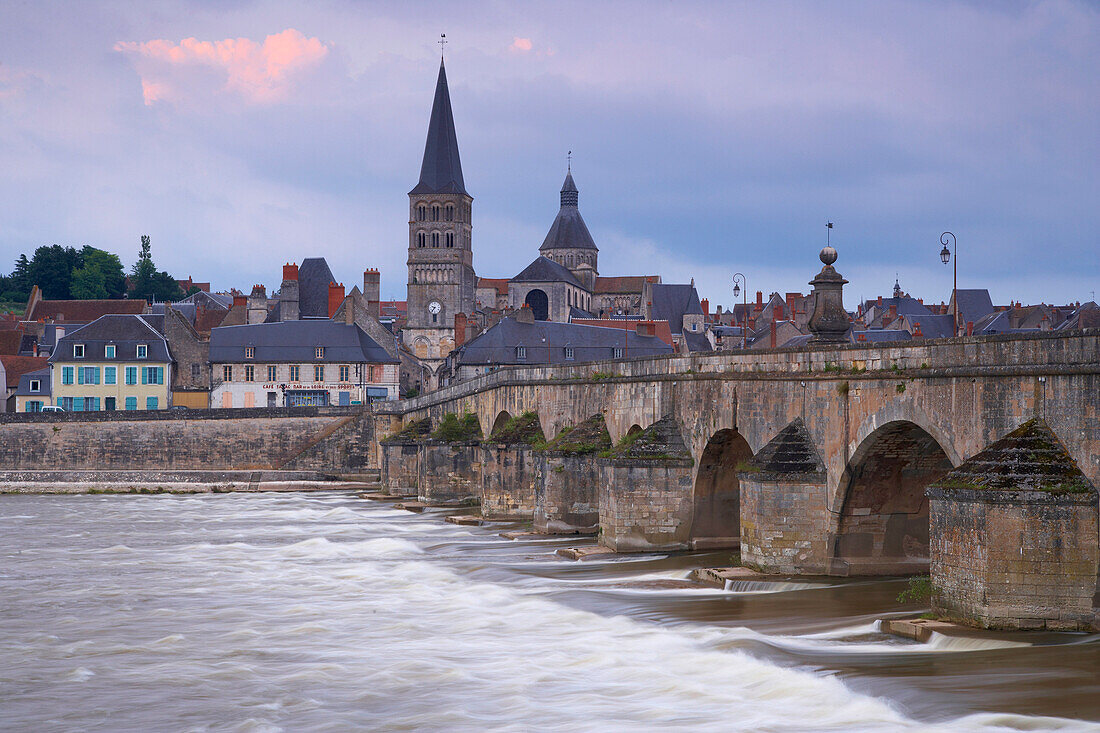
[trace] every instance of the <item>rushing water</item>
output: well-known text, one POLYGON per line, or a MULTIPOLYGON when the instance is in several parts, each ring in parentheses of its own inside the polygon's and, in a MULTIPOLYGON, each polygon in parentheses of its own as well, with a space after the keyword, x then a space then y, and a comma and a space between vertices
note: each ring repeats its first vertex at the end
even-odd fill
POLYGON ((838 730, 1095 730, 1100 713, 1100 642, 1085 634, 942 638, 923 646, 877 633, 875 619, 900 611, 893 599, 905 584, 898 580, 705 588, 682 582, 692 567, 727 563, 725 554, 618 556, 576 563, 554 556, 556 548, 578 545, 578 538, 503 540, 500 528, 447 525, 439 514, 414 515, 343 494, 205 496, 0 496, 0 729, 24 731, 301 730, 838 730))

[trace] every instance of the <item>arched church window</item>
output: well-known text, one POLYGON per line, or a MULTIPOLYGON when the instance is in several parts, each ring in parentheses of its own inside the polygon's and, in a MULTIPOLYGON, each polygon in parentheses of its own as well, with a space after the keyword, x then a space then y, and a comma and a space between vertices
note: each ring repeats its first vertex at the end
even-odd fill
POLYGON ((431 237, 431 246, 434 248, 438 248, 440 244, 439 239, 439 232, 432 232, 431 237))
POLYGON ((440 207, 437 205, 432 205, 432 221, 440 221, 440 207))
POLYGON ((447 205, 445 209, 445 221, 454 221, 454 205, 447 205))
POLYGON ((425 205, 419 205, 417 208, 417 217, 416 217, 418 221, 425 221, 427 217, 427 211, 425 205))
POLYGON ((447 232, 445 236, 446 247, 450 248, 454 248, 454 236, 453 232, 447 232))
POLYGON ((417 246, 421 248, 426 247, 426 236, 425 232, 421 231, 417 233, 417 246))

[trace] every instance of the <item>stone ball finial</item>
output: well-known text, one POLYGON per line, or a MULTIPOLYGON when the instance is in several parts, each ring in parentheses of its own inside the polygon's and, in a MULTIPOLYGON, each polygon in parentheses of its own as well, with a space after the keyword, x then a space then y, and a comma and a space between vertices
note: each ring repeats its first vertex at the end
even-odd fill
POLYGON ((827 266, 831 266, 837 259, 838 255, 836 249, 830 246, 827 246, 822 249, 819 255, 820 260, 827 266))

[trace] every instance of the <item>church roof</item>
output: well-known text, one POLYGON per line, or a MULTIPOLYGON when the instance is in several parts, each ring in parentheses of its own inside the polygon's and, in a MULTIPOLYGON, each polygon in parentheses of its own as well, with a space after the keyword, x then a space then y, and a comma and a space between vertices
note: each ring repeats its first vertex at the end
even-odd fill
POLYGON ((560 196, 560 209, 539 251, 561 249, 583 249, 598 250, 578 209, 578 191, 572 177, 571 172, 568 172, 560 196))
POLYGON ((570 270, 556 262, 544 256, 540 255, 519 274, 512 278, 511 282, 536 282, 540 283, 553 282, 565 282, 576 287, 582 288, 584 287, 577 279, 570 270))
POLYGON ((453 193, 467 194, 464 185, 458 146, 444 65, 441 59, 440 67, 427 136, 419 183, 410 191, 410 194, 453 193))
POLYGON ((320 318, 328 318, 328 287, 330 283, 335 282, 335 278, 325 259, 321 257, 303 259, 298 271, 299 293, 299 318, 315 317, 320 318))

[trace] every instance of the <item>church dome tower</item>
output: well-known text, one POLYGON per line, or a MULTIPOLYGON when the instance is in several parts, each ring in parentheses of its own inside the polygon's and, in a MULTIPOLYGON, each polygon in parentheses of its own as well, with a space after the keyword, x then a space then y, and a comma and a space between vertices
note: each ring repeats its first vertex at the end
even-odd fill
POLYGON ((579 211, 578 204, 579 193, 570 170, 567 175, 560 193, 560 209, 540 248, 540 254, 566 267, 576 275, 586 274, 582 281, 598 274, 598 249, 579 211))

